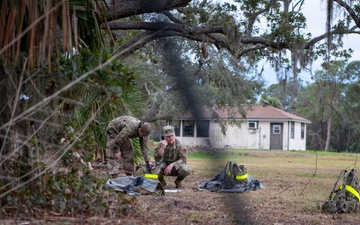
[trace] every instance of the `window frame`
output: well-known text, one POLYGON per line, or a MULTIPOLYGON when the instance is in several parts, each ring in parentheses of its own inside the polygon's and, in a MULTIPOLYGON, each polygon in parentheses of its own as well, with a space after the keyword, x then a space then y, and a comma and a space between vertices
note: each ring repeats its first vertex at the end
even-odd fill
POLYGON ((258 121, 248 121, 248 130, 257 130, 258 128, 258 121))
POLYGON ((179 137, 181 136, 181 131, 180 133, 181 125, 181 120, 176 120, 172 122, 172 126, 174 126, 174 131, 176 136, 179 137))
POLYGON ((210 121, 208 120, 200 120, 196 122, 196 137, 204 138, 208 138, 210 133, 210 121), (200 122, 203 123, 207 123, 205 124, 199 124, 200 122))
POLYGON ((183 121, 182 132, 182 137, 195 137, 195 120, 183 120, 182 123, 183 121), (189 125, 186 125, 186 123, 189 123, 189 125))
POLYGON ((290 138, 293 139, 295 138, 295 123, 296 122, 292 121, 290 123, 290 130, 291 128, 290 133, 290 138))
POLYGON ((281 125, 277 124, 272 126, 273 130, 272 128, 272 134, 281 134, 281 125), (275 132, 276 128, 279 128, 277 129, 278 131, 279 132, 275 132))
POLYGON ((301 123, 301 139, 303 140, 305 137, 305 123, 301 123))

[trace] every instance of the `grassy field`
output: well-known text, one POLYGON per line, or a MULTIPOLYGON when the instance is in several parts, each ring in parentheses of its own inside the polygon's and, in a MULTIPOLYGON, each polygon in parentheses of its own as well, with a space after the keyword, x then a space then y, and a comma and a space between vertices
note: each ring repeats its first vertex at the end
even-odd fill
MULTIPOLYGON (((194 172, 185 179, 185 189, 177 195, 166 195, 160 198, 156 196, 139 197, 140 202, 151 216, 151 221, 169 221, 169 223, 188 224, 254 224, 258 225, 267 224, 281 225, 290 224, 359 224, 359 213, 333 215, 322 212, 321 207, 329 196, 342 170, 352 170, 356 165, 358 154, 338 153, 331 153, 307 151, 244 150, 236 149, 221 149, 223 150, 201 151, 188 153, 188 163, 194 172), (266 189, 259 189, 255 191, 240 193, 219 193, 207 191, 196 191, 196 186, 205 181, 210 181, 213 177, 222 172, 228 161, 232 161, 247 168, 248 173, 263 184, 266 189), (183 206, 182 214, 174 213, 172 205, 183 206)), ((169 188, 173 188, 172 179, 167 177, 169 188)))
POLYGON ((212 151, 210 152, 204 151, 188 153, 188 163, 194 171, 195 174, 211 178, 222 171, 228 161, 233 161, 240 165, 244 165, 248 169, 248 173, 252 175, 265 185, 269 187, 279 185, 286 191, 291 192, 290 198, 301 195, 302 198, 309 202, 322 202, 326 200, 332 189, 342 170, 350 170, 356 166, 358 154, 326 152, 304 151, 259 150, 226 149, 219 151, 212 151))
POLYGON ((358 154, 336 153, 330 153, 310 151, 285 151, 263 150, 248 150, 229 149, 216 153, 201 152, 191 153, 190 152, 188 162, 196 174, 207 177, 212 177, 221 171, 229 160, 243 165, 248 169, 248 173, 252 175, 262 183, 266 188, 263 195, 263 190, 251 197, 254 202, 260 204, 273 198, 280 204, 290 207, 294 205, 304 211, 318 211, 318 207, 328 198, 331 191, 342 170, 346 169, 350 170, 356 166, 358 154))

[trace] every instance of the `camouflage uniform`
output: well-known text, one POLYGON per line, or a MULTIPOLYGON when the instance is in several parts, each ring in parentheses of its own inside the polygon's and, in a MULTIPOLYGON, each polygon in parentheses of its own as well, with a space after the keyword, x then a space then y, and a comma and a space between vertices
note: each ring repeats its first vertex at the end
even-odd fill
POLYGON ((158 154, 160 147, 160 145, 157 146, 154 151, 154 155, 157 166, 154 173, 158 172, 159 176, 159 180, 163 180, 164 171, 167 166, 172 163, 173 163, 174 167, 169 175, 172 176, 177 176, 177 181, 181 181, 186 177, 188 176, 190 172, 190 168, 187 164, 187 152, 186 148, 183 147, 181 143, 178 139, 175 139, 175 140, 174 144, 168 144, 164 150, 164 152, 163 156, 158 154))
POLYGON ((134 164, 133 160, 134 152, 132 145, 131 139, 138 137, 140 141, 140 147, 143 155, 146 162, 150 162, 149 154, 149 150, 147 146, 148 137, 140 137, 139 138, 138 129, 142 121, 130 116, 121 116, 114 119, 108 124, 107 129, 107 135, 106 156, 109 174, 115 177, 119 174, 121 169, 123 169, 127 175, 133 174, 134 170, 134 164), (121 159, 116 159, 113 154, 121 152, 121 159))

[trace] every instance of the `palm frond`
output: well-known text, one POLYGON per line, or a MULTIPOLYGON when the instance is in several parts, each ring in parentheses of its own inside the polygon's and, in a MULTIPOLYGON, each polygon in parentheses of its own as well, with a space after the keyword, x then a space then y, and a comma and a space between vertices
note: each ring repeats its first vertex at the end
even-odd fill
POLYGON ((36 0, 28 1, 24 0, 16 1, 5 0, 0 2, 0 54, 3 59, 10 64, 19 63, 15 58, 19 58, 20 54, 24 53, 28 57, 27 64, 27 68, 32 68, 47 62, 50 68, 52 57, 60 52, 69 56, 73 54, 74 48, 79 49, 80 46, 89 47, 91 50, 100 49, 102 42, 101 33, 92 9, 92 0, 72 0, 40 1, 36 0))
POLYGON ((135 165, 138 165, 142 163, 143 162, 143 158, 140 147, 140 142, 138 138, 134 138, 133 140, 132 138, 132 144, 134 151, 134 156, 133 158, 135 165))

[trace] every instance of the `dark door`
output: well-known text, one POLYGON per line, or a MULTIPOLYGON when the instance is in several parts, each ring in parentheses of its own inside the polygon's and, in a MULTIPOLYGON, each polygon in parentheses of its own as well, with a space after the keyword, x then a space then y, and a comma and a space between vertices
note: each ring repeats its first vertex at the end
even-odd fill
POLYGON ((283 128, 283 124, 279 123, 271 123, 270 128, 271 128, 270 141, 270 149, 282 150, 283 148, 283 131, 282 133, 283 128))

